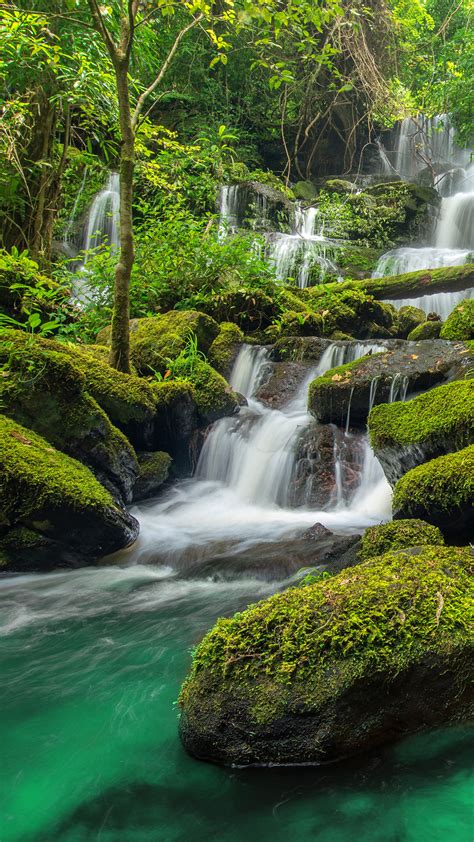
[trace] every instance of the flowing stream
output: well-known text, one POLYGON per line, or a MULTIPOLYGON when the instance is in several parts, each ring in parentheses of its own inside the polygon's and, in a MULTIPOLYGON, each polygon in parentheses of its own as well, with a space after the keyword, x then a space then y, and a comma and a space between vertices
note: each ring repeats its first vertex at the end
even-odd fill
MULTIPOLYGON (((296 442, 311 422, 304 405, 308 380, 332 366, 369 351, 367 343, 331 344, 284 408, 271 411, 254 397, 269 361, 265 349, 244 346, 235 364, 231 383, 248 395, 248 405, 237 418, 218 421, 208 438, 194 479, 180 484, 165 496, 138 509, 143 529, 138 545, 108 566, 47 574, 0 577, 0 648, 3 666, 2 824, 1 842, 185 842, 238 842, 245 839, 351 842, 355 825, 363 842, 446 842, 471 842, 469 756, 466 729, 453 729, 415 738, 343 766, 300 769, 231 770, 198 763, 185 754, 178 740, 175 701, 190 661, 189 650, 220 615, 229 615, 285 586, 285 579, 253 575, 251 567, 230 578, 206 571, 206 564, 220 553, 231 567, 233 557, 250 558, 260 548, 276 545, 318 521, 339 532, 358 531, 389 516, 390 495, 379 466, 365 443, 356 492, 329 501, 323 512, 285 507, 285 487, 294 475, 296 442)), ((394 377, 393 396, 399 396, 404 383, 394 377)))

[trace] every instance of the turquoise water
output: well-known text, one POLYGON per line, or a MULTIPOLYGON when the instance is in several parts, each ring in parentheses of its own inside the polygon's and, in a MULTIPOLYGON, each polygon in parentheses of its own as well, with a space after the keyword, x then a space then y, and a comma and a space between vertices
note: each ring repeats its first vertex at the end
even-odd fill
POLYGON ((125 569, 107 568, 39 576, 10 577, 0 580, 2 684, 2 842, 179 842, 255 840, 338 842, 392 842, 472 842, 474 837, 473 806, 474 782, 469 767, 474 741, 467 729, 453 729, 420 736, 366 758, 340 766, 315 769, 226 770, 194 761, 183 752, 177 736, 176 696, 190 661, 189 651, 218 615, 229 614, 251 601, 270 593, 270 586, 260 582, 221 583, 175 580, 169 571, 137 566, 125 569))

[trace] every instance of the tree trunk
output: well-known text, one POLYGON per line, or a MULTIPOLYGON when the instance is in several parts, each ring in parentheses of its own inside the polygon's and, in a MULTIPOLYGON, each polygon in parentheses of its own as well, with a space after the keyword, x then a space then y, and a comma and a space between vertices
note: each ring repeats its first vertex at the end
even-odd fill
POLYGON ((133 130, 128 85, 128 63, 124 61, 114 65, 117 82, 121 139, 120 170, 120 254, 115 273, 115 288, 112 324, 111 349, 109 360, 110 365, 118 370, 126 373, 130 373, 130 356, 129 323, 130 314, 129 301, 129 292, 131 273, 134 261, 133 223, 132 212, 134 171, 135 163, 135 139, 133 130))

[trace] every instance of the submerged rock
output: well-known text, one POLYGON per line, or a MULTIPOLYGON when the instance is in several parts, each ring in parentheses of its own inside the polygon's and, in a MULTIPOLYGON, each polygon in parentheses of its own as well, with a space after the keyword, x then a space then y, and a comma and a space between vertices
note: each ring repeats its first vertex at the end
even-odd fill
POLYGON ((52 447, 49 442, 9 418, 0 415, 0 471, 2 478, 0 485, 0 563, 12 569, 48 569, 62 565, 77 565, 91 562, 104 555, 112 553, 132 544, 138 535, 138 522, 114 501, 109 493, 83 465, 52 447))
POLYGON ((386 404, 374 408, 369 416, 369 430, 372 447, 383 468, 388 480, 393 486, 405 473, 418 465, 437 457, 465 447, 474 442, 474 380, 454 382, 440 386, 405 403, 386 404))
POLYGON ((226 764, 293 764, 335 761, 418 731, 468 718, 472 714, 473 636, 469 622, 471 555, 466 549, 423 547, 417 555, 401 552, 385 554, 316 584, 286 591, 248 608, 231 619, 220 619, 196 649, 191 673, 180 694, 180 734, 186 750, 198 758, 226 764))
POLYGON ((439 339, 420 343, 404 343, 390 352, 368 355, 356 361, 330 370, 309 385, 309 410, 322 423, 332 422, 344 425, 350 409, 350 423, 357 425, 365 425, 371 406, 395 400, 403 393, 427 389, 439 383, 462 375, 469 368, 470 362, 466 347, 460 343, 453 344, 439 339))
POLYGON ((394 518, 420 518, 439 527, 445 537, 459 542, 474 540, 474 444, 459 451, 434 459, 411 470, 401 478, 395 487, 393 501, 394 518))

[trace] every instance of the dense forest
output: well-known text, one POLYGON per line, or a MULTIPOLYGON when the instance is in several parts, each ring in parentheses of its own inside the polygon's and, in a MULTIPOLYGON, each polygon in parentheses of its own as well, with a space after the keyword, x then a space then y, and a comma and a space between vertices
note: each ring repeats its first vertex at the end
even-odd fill
POLYGON ((1 842, 182 842, 238 842, 245 839, 349 842, 356 831, 363 842, 472 842, 472 572, 474 529, 474 0, 109 0, 8 0, 0 5, 0 656, 4 681, 2 813, 1 842))

